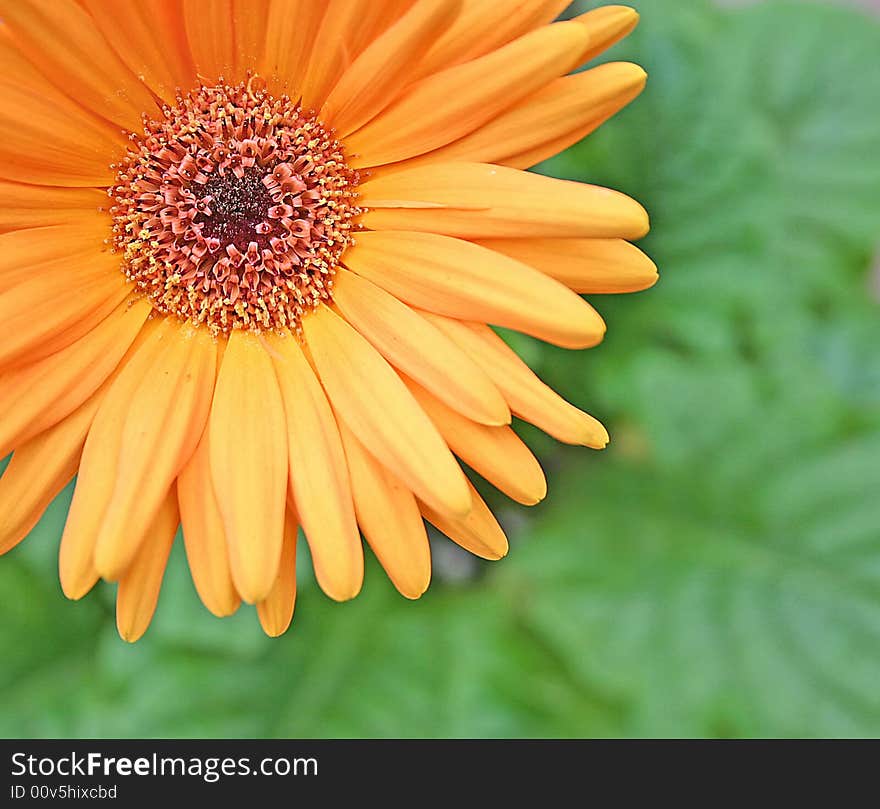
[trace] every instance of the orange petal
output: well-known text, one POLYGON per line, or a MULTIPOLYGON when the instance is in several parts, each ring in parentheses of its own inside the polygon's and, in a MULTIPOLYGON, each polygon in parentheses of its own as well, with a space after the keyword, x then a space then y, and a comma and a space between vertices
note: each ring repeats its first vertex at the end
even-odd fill
POLYGON ((427 590, 431 577, 431 555, 427 536, 417 503, 411 492, 384 467, 369 454, 351 432, 343 424, 341 432, 349 467, 358 523, 370 546, 394 585, 403 596, 412 599, 420 597, 427 590))
POLYGON ((179 524, 177 501, 173 491, 164 498, 141 544, 140 550, 118 585, 116 608, 117 629, 123 640, 133 643, 145 633, 154 614, 169 555, 179 524))
POLYGON ((420 61, 413 68, 415 75, 421 77, 453 65, 468 61, 495 50, 532 30, 551 22, 570 4, 570 0, 515 0, 511 2, 500 3, 495 0, 464 0, 461 10, 452 26, 439 36, 420 61))
POLYGON ((317 580, 326 594, 339 601, 351 599, 360 591, 363 579, 363 552, 355 515, 345 456, 335 418, 322 388, 295 338, 289 335, 271 340, 270 345, 286 416, 290 490, 308 543, 317 580))
POLYGON ((322 305, 304 318, 302 326, 315 367, 337 415, 355 434, 369 451, 424 500, 442 512, 465 515, 470 507, 466 480, 442 438, 392 368, 355 329, 326 307, 322 305))
MULTIPOLYGON (((81 337, 75 327, 93 312, 109 307, 111 312, 129 293, 129 286, 117 268, 119 257, 98 254, 92 259, 73 257, 70 262, 69 284, 59 284, 53 275, 38 276, 18 284, 0 294, 0 323, 3 323, 4 336, 0 349, 0 366, 8 365, 35 353, 42 355, 45 343, 56 335, 67 335, 71 339, 63 339, 55 351, 81 337), (78 280, 76 269, 83 269, 78 280), (75 267, 77 263, 86 264, 84 268, 75 267), (76 295, 71 294, 71 288, 76 289, 76 295)), ((110 312, 104 311, 102 319, 110 312)))
POLYGON ((247 72, 257 70, 263 59, 263 52, 266 42, 269 8, 271 0, 232 0, 232 29, 234 34, 233 71, 232 75, 235 81, 246 80, 247 72))
POLYGON ((604 337, 605 326, 601 318, 587 302, 561 284, 526 265, 470 242, 430 233, 377 231, 358 234, 357 244, 346 252, 345 261, 350 268, 404 301, 418 307, 457 318, 484 321, 515 329, 561 346, 579 348, 596 345, 604 337))
POLYGON ((101 522, 114 490, 122 431, 128 409, 137 389, 162 346, 162 339, 169 328, 168 321, 164 320, 148 322, 141 335, 120 365, 121 369, 96 395, 102 398, 86 440, 78 472, 76 486, 62 537, 59 560, 59 570, 62 587, 68 598, 79 599, 91 589, 98 577, 94 564, 94 548, 101 522))
MULTIPOLYGON (((82 6, 74 0, 54 0, 50 3, 0 0, 0 15, 17 45, 31 62, 57 87, 86 108, 131 131, 140 131, 142 112, 158 111, 152 95, 144 83, 129 70, 100 32, 94 21, 82 6)), ((57 126, 64 112, 59 109, 51 120, 57 126)), ((4 88, 4 108, 9 104, 4 88)))
POLYGON ((301 85, 301 103, 305 109, 320 109, 332 87, 358 53, 357 44, 360 40, 359 30, 365 17, 370 15, 370 7, 375 5, 375 0, 327 0, 326 12, 318 26, 301 85))
POLYGON ((509 160, 517 161, 520 154, 528 154, 575 132, 582 132, 589 125, 596 127, 640 93, 646 82, 646 73, 636 64, 618 62, 601 65, 590 70, 556 79, 471 133, 445 146, 407 162, 406 167, 432 161, 475 161, 511 164, 509 160))
POLYGON ((599 421, 570 404, 540 380, 504 341, 485 324, 466 323, 426 313, 427 317, 465 350, 483 367, 505 396, 513 413, 564 443, 578 444, 597 449, 604 448, 609 440, 607 432, 599 421))
POLYGON ((580 56, 580 62, 586 62, 598 55, 626 36, 637 26, 640 14, 630 7, 617 5, 610 5, 597 8, 575 17, 572 21, 584 25, 588 30, 590 37, 588 49, 580 56))
POLYGON ((274 585, 266 598, 256 604, 259 621, 265 633, 271 637, 278 637, 288 630, 293 617, 296 595, 296 555, 298 526, 295 517, 288 508, 286 514, 284 535, 278 573, 274 585))
POLYGON ((5 553, 19 543, 34 527, 49 504, 71 480, 76 472, 87 433, 100 401, 100 396, 93 396, 65 419, 17 448, 0 480, 0 554, 5 553))
POLYGON ((653 261, 635 246, 621 239, 499 239, 480 241, 482 245, 529 265, 563 283, 578 293, 622 293, 638 291, 651 287, 658 279, 657 268, 653 261))
POLYGON ((316 33, 326 9, 326 3, 313 0, 270 0, 267 16, 267 26, 266 40, 259 72, 266 76, 270 89, 276 94, 286 93, 295 99, 300 98, 303 75, 316 33))
POLYGON ((233 0, 183 0, 183 19, 190 50, 197 74, 206 83, 211 83, 221 79, 232 80, 235 66, 235 50, 232 14, 233 0))
POLYGON ((510 427, 505 426, 495 427, 477 424, 452 410, 411 380, 405 380, 419 403, 428 414, 452 450, 467 464, 500 490, 516 501, 525 505, 533 505, 545 498, 547 489, 545 477, 538 461, 510 427))
POLYGON ((420 503, 421 512, 428 521, 457 544, 479 557, 490 560, 496 560, 506 556, 509 548, 506 536, 491 511, 471 484, 469 484, 473 505, 471 512, 465 518, 455 518, 448 515, 438 513, 424 503, 420 503))
POLYGON ((66 243, 53 242, 54 228, 37 228, 3 234, 0 238, 10 249, 8 255, 0 259, 0 294, 6 295, 14 288, 30 284, 30 293, 20 292, 24 296, 30 298, 34 309, 41 307, 47 292, 55 291, 69 294, 71 290, 99 280, 116 281, 120 289, 124 283, 119 268, 119 258, 103 250, 95 243, 93 234, 84 233, 82 238, 72 239, 68 250, 66 243))
POLYGON ((454 19, 459 7, 458 3, 447 0, 418 0, 407 13, 367 47, 348 68, 333 88, 321 110, 321 118, 335 129, 338 137, 343 137, 369 121, 395 98, 410 77, 409 70, 414 60, 454 19))
MULTIPOLYGON (((22 228, 30 228, 47 225, 86 224, 94 220, 99 208, 107 203, 106 191, 94 188, 67 188, 31 185, 0 180, 0 234, 22 228)), ((109 231, 109 219, 103 215, 108 224, 109 231)))
MULTIPOLYGON (((203 431, 210 407, 216 371, 216 348, 213 337, 207 330, 173 322, 162 339, 162 345, 132 396, 122 425, 114 489, 103 518, 95 546, 95 566, 104 579, 115 580, 127 568, 138 547, 136 540, 143 534, 183 466, 192 454, 203 431)), ((127 367, 120 373, 119 384, 129 371, 127 367)))
MULTIPOLYGON (((66 186, 106 186, 113 182, 114 173, 109 166, 125 149, 127 141, 121 132, 108 123, 95 118, 79 105, 43 79, 14 49, 0 27, 0 97, 3 101, 0 111, 0 177, 18 182, 66 186)), ((15 9, 31 8, 32 4, 15 2, 15 9)), ((0 0, 0 20, 8 2, 0 0)))
POLYGON ((34 227, 0 234, 0 291, 5 291, 15 284, 47 271, 58 273, 57 283, 69 283, 68 264, 73 256, 79 256, 78 264, 83 264, 81 254, 93 256, 104 248, 103 242, 107 237, 109 224, 105 216, 93 210, 88 217, 74 223, 34 227), (51 267, 41 268, 37 265, 51 263, 51 267))
POLYGON ((584 49, 588 36, 584 27, 572 22, 562 22, 533 31, 491 53, 425 78, 410 89, 380 116, 347 138, 346 146, 350 153, 362 155, 350 162, 356 167, 375 166, 402 160, 437 148, 473 131, 510 106, 576 66, 578 56, 584 49))
POLYGON ((369 180, 360 187, 362 204, 370 209, 361 219, 366 226, 375 230, 406 230, 432 232, 467 238, 516 237, 618 237, 637 240, 648 231, 648 216, 640 204, 622 194, 605 188, 547 177, 504 167, 481 163, 435 163, 389 173, 369 180))
POLYGON ((29 440, 69 415, 91 396, 111 374, 135 339, 151 310, 150 303, 141 299, 130 305, 126 301, 86 336, 66 348, 35 363, 0 372, 0 458, 14 447, 29 440))
POLYGON ((205 607, 218 617, 228 616, 235 612, 240 604, 240 599, 232 581, 227 543, 222 520, 211 479, 207 429, 197 448, 178 476, 177 489, 186 555, 195 587, 205 607))
POLYGON ((123 284, 115 289, 112 294, 96 303, 94 307, 89 309, 71 325, 36 342, 32 342, 12 359, 6 366, 10 368, 37 362, 67 347, 88 334, 95 328, 121 304, 137 298, 132 294, 128 285, 123 284))
MULTIPOLYGON (((348 51, 349 63, 358 57, 369 45, 402 17, 414 4, 415 0, 383 0, 383 2, 371 2, 366 5, 358 26, 353 30, 348 51)), ((454 7, 458 5, 459 0, 445 0, 454 7)))
POLYGON ((263 600, 272 589, 277 575, 282 546, 288 473, 287 428, 282 397, 271 359, 259 338, 251 332, 232 331, 222 362, 211 411, 209 440, 211 475, 227 538, 233 580, 242 599, 249 603, 263 600))
POLYGON ((510 422, 510 412, 505 400, 483 370, 441 332, 399 300, 359 275, 339 269, 334 286, 334 301, 341 313, 389 362, 418 381, 447 404, 469 418, 484 424, 506 424, 510 422))
POLYGON ((121 3, 116 0, 82 0, 98 29, 132 73, 143 81, 166 102, 173 105, 177 88, 189 89, 195 82, 195 73, 186 38, 180 4, 171 0, 143 0, 121 3))
POLYGON ((644 80, 609 101, 596 107, 593 116, 573 129, 518 152, 509 154, 502 159, 497 160, 498 163, 514 168, 527 169, 563 151, 592 133, 640 94, 644 88, 644 80))

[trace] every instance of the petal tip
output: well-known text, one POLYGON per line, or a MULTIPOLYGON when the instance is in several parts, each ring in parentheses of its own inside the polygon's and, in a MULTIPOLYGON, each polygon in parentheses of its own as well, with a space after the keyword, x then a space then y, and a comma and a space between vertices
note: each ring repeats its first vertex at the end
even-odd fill
POLYGON ((60 582, 62 591, 66 598, 73 601, 79 601, 92 590, 98 579, 98 575, 92 575, 84 576, 66 572, 62 569, 60 576, 60 582))
POLYGON ((360 594, 362 587, 361 583, 341 587, 328 585, 319 581, 322 591, 331 599, 339 603, 343 603, 354 599, 360 594))
POLYGON ((146 632, 148 626, 139 626, 135 623, 131 623, 120 618, 117 618, 117 631, 121 639, 127 643, 132 644, 136 643, 146 632))
POLYGON ((407 584, 397 583, 396 588, 401 595, 407 599, 413 601, 418 600, 429 590, 430 580, 426 582, 413 583, 407 584))
POLYGON ((203 603, 206 608, 214 617, 221 618, 225 618, 230 617, 236 613, 240 605, 240 600, 236 600, 235 604, 223 604, 219 603, 205 604, 203 599, 203 603))
POLYGON ((534 506, 539 504, 544 501, 547 495, 547 489, 546 484, 542 488, 541 493, 536 495, 533 502, 526 504, 530 506, 534 506))
POLYGON ((289 630, 293 620, 285 622, 283 621, 276 623, 268 619, 264 619, 261 615, 260 620, 260 624, 263 631, 266 636, 272 638, 277 638, 283 635, 289 630))
POLYGON ((641 239, 649 233, 650 229, 650 218, 648 212, 643 207, 639 206, 641 209, 638 220, 634 225, 634 239, 641 239))
POLYGON ((581 411, 584 434, 581 444, 589 448, 599 450, 605 449, 610 442, 610 437, 608 432, 602 423, 589 414, 581 411))
POLYGON ((267 582, 258 580, 242 581, 235 582, 236 589, 242 601, 249 605, 255 605, 267 598, 271 592, 274 585, 274 578, 267 582))
POLYGON ((603 427, 602 434, 593 436, 587 446, 590 448, 598 450, 605 450, 610 442, 610 437, 603 427))
POLYGON ((126 564, 121 563, 116 554, 115 549, 107 550, 106 544, 103 549, 100 545, 95 550, 94 567, 97 574, 106 581, 111 582, 115 582, 120 580, 126 572, 126 564))
POLYGON ((512 422, 512 414, 505 400, 499 396, 503 407, 496 407, 486 411, 481 422, 487 426, 509 426, 512 422))

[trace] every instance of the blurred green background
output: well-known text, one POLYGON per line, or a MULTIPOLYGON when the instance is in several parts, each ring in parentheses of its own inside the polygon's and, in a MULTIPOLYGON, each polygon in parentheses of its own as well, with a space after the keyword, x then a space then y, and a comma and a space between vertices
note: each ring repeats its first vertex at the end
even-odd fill
POLYGON ((363 593, 352 603, 337 606, 319 593, 304 562, 294 628, 279 641, 263 637, 251 608, 221 622, 198 603, 180 546, 173 554, 154 625, 141 642, 129 647, 115 635, 112 586, 103 585, 80 603, 65 602, 57 582, 57 544, 70 493, 61 496, 29 539, 0 562, 0 736, 450 737, 491 736, 875 736, 880 734, 880 278, 875 262, 880 226, 880 25, 865 12, 804 2, 729 3, 723 8, 706 0, 643 0, 639 30, 604 58, 639 61, 651 74, 647 90, 634 105, 583 143, 541 167, 549 173, 617 187, 641 200, 652 214, 653 232, 643 245, 661 267, 661 282, 646 294, 594 298, 611 327, 604 345, 590 352, 565 352, 517 338, 517 347, 549 383, 605 421, 613 440, 605 453, 561 447, 528 429, 523 433, 547 467, 551 494, 530 511, 492 497, 513 546, 508 559, 492 564, 472 559, 446 541, 435 542, 435 583, 418 603, 397 596, 372 559, 363 593))

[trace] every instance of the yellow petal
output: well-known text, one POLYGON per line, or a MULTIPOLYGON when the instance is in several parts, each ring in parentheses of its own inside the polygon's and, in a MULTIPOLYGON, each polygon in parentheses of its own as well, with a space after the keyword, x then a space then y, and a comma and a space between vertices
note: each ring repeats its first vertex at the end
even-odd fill
POLYGON ((113 44, 116 52, 132 73, 143 81, 167 103, 174 105, 176 88, 189 88, 195 83, 195 74, 185 34, 181 9, 178 3, 164 0, 140 0, 136 2, 120 2, 116 0, 81 0, 91 15, 97 27, 107 41, 113 44))
POLYGON ((373 121, 345 139, 349 153, 361 155, 350 162, 356 167, 374 166, 398 161, 430 151, 473 131, 510 106, 574 67, 588 40, 587 29, 573 22, 562 22, 533 31, 490 53, 428 77, 407 90, 402 97, 373 121))
POLYGON ((88 430, 100 402, 100 396, 93 396, 65 419, 17 448, 0 480, 0 554, 7 552, 21 541, 36 524, 47 507, 73 477, 77 469, 88 430))
POLYGON ((580 62, 586 62, 598 55, 629 34, 637 26, 639 19, 639 15, 633 8, 617 5, 610 5, 597 8, 575 17, 572 21, 584 25, 588 31, 590 36, 588 48, 580 57, 580 62))
POLYGON ((0 457, 5 456, 10 449, 32 438, 72 413, 98 389, 111 374, 135 339, 151 310, 149 303, 142 299, 131 304, 124 302, 109 316, 83 338, 64 349, 32 364, 0 372, 0 457))
POLYGON ((564 443, 578 444, 597 449, 605 448, 609 440, 607 432, 599 421, 570 404, 540 380, 504 341, 485 324, 466 323, 426 313, 427 317, 465 350, 483 367, 505 396, 513 413, 564 443))
POLYGON ((123 640, 134 643, 147 631, 154 614, 168 558, 179 524, 176 496, 172 490, 164 499, 146 533, 138 553, 118 585, 116 608, 117 629, 123 640))
MULTIPOLYGON (((106 191, 95 188, 70 188, 34 185, 0 180, 0 234, 22 228, 30 228, 46 225, 85 224, 94 220, 99 208, 107 203, 106 191)), ((104 214, 105 221, 109 222, 109 218, 104 214)))
POLYGON ((301 103, 305 109, 320 109, 332 87, 352 59, 357 56, 357 43, 360 39, 358 32, 365 17, 369 15, 370 7, 375 5, 375 0, 327 0, 326 11, 317 29, 314 42, 307 63, 301 86, 301 103))
POLYGON ((295 338, 289 335, 271 340, 270 345, 286 416, 290 490, 308 543, 317 580, 326 594, 339 601, 351 599, 359 593, 363 579, 363 553, 354 510, 346 460, 335 418, 322 388, 295 338))
POLYGON ((339 419, 348 426, 369 451, 424 500, 442 512, 465 515, 470 507, 470 497, 464 476, 442 438, 392 368, 353 327, 323 305, 303 319, 303 331, 318 374, 339 419))
POLYGON ((564 347, 581 348, 596 345, 604 337, 605 325, 601 318, 587 302, 561 284, 526 265, 473 243, 436 234, 400 231, 377 231, 358 234, 357 244, 347 251, 345 261, 350 268, 409 304, 456 318, 485 321, 517 330, 564 347))
POLYGON ((118 457, 122 439, 122 429, 129 406, 138 387, 162 345, 161 338, 170 325, 164 320, 149 322, 120 365, 121 370, 96 394, 101 400, 83 450, 73 497, 62 537, 59 560, 59 570, 62 587, 68 598, 79 599, 89 591, 98 577, 94 564, 94 548, 101 522, 115 487, 118 457))
POLYGON ((460 546, 479 557, 490 560, 496 560, 505 556, 509 548, 506 536, 491 511, 471 484, 469 484, 473 505, 471 512, 465 518, 457 518, 438 513, 424 503, 420 503, 420 508, 423 515, 430 523, 460 546))
POLYGON ((266 76, 270 90, 277 95, 285 93, 296 99, 301 95, 302 79, 315 35, 325 12, 326 3, 313 0, 270 0, 267 16, 267 29, 265 46, 259 72, 266 76))
POLYGON ((229 338, 217 383, 210 419, 209 447, 212 479, 227 538, 233 580, 243 600, 253 604, 265 598, 274 585, 281 555, 288 474, 287 428, 282 398, 271 359, 258 337, 250 332, 233 331, 229 338))
POLYGON ((226 536, 211 479, 208 440, 209 433, 206 429, 198 446, 179 474, 177 481, 177 492, 186 554, 194 585, 203 603, 210 612, 219 617, 228 616, 235 612, 240 604, 240 599, 232 580, 226 536))
POLYGON ((638 291, 652 286, 658 279, 656 264, 635 246, 621 239, 499 239, 480 241, 482 245, 529 265, 559 281, 579 293, 622 293, 638 291))
MULTIPOLYGON (((122 426, 114 489, 102 521, 95 548, 95 567, 105 579, 114 580, 122 574, 137 550, 137 540, 149 524, 184 464, 192 454, 204 429, 210 407, 216 371, 216 347, 210 331, 174 322, 161 339, 162 346, 133 394, 122 426)), ((127 367, 121 372, 118 384, 129 371, 127 367)))
POLYGON ((498 425, 510 423, 510 412, 505 400, 483 370, 441 332, 403 303, 365 278, 344 270, 338 270, 334 290, 334 301, 342 314, 389 362, 415 379, 447 404, 469 418, 481 423, 498 425))
POLYGON ((321 118, 335 129, 338 137, 344 137, 370 120, 396 97, 409 78, 409 69, 416 55, 423 53, 427 45, 445 30, 454 19, 459 8, 459 3, 446 0, 417 0, 406 14, 367 47, 345 71, 330 93, 321 110, 321 118))
MULTIPOLYGON (((82 6, 74 0, 54 0, 50 3, 15 0, 0 0, 0 15, 17 45, 32 63, 57 87, 91 111, 131 131, 140 131, 142 112, 158 112, 157 106, 146 85, 129 70, 95 25, 94 21, 82 6)), ((60 119, 62 111, 58 110, 53 118, 60 119)), ((4 94, 4 108, 9 102, 4 94)))
POLYGON ((369 180, 360 187, 362 204, 370 209, 363 217, 363 223, 373 230, 406 230, 432 232, 468 238, 515 237, 616 237, 634 239, 642 237, 648 231, 648 216, 640 204, 622 194, 605 188, 552 178, 491 164, 446 162, 405 169, 369 180), (417 202, 425 205, 424 209, 414 207, 417 202))
POLYGON ((530 154, 535 150, 585 129, 591 125, 595 128, 639 94, 645 85, 646 73, 636 64, 617 62, 601 65, 593 69, 556 79, 471 133, 445 146, 406 162, 406 167, 434 161, 474 161, 510 164, 510 160, 517 161, 522 154, 530 154))
POLYGON ((463 0, 461 10, 452 26, 439 36, 423 57, 413 68, 415 76, 424 76, 450 66, 468 61, 493 51, 528 32, 553 21, 569 4, 569 0, 518 0, 512 3, 500 3, 495 0, 463 0))
POLYGON ((500 490, 516 501, 525 505, 534 505, 545 497, 547 489, 545 477, 538 461, 510 427, 504 426, 495 427, 478 424, 464 417, 445 405, 411 380, 405 380, 419 403, 428 414, 452 450, 467 464, 500 490))
POLYGON ((343 424, 341 431, 350 472, 358 523, 370 546, 392 582, 401 594, 410 599, 418 598, 427 590, 431 576, 431 556, 427 535, 415 498, 407 488, 367 452, 351 432, 343 424))
POLYGON ((259 620, 264 632, 271 637, 278 637, 288 630, 293 617, 296 595, 296 572, 297 522, 289 508, 286 514, 285 525, 281 556, 278 573, 273 587, 264 600, 257 602, 256 607, 259 620))

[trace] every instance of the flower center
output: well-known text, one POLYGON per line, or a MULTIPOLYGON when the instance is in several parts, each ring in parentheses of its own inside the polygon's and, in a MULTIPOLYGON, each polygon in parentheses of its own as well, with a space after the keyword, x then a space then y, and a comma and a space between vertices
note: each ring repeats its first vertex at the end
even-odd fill
POLYGON ((356 203, 357 172, 347 167, 341 147, 316 118, 283 97, 275 98, 255 86, 257 79, 234 86, 200 87, 163 110, 164 118, 144 121, 144 136, 135 136, 126 158, 117 166, 117 184, 111 187, 114 245, 123 255, 123 273, 150 297, 156 310, 224 332, 234 329, 298 329, 302 316, 322 301, 330 300, 335 269, 350 241, 355 219, 361 212, 356 203))

